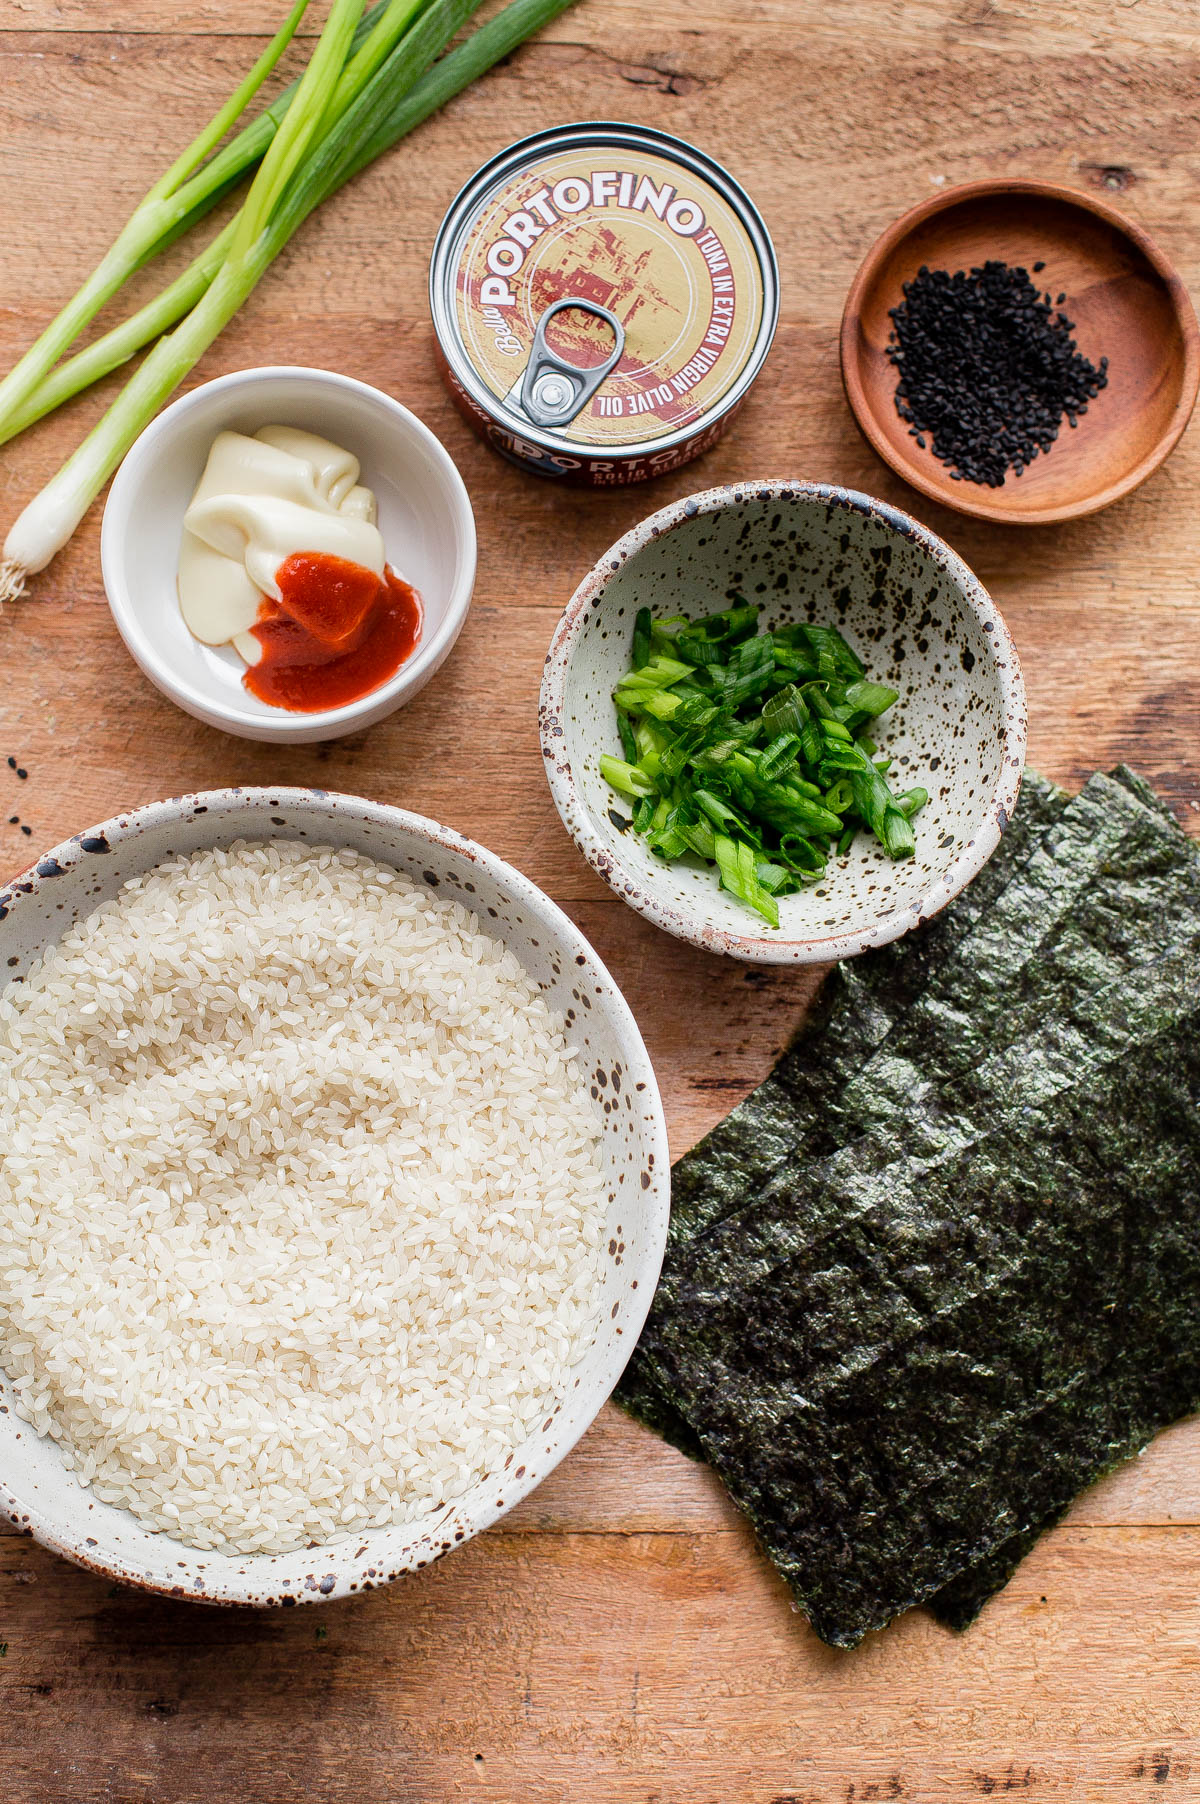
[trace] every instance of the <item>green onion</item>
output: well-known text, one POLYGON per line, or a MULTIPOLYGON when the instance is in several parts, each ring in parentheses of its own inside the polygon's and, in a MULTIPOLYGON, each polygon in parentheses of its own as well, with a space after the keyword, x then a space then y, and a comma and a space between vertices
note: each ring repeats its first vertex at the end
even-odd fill
POLYGON ((711 861, 715 859, 715 835, 711 825, 707 819, 701 819, 695 822, 679 826, 679 833, 690 849, 704 859, 711 861))
POLYGON ((731 649, 756 631, 758 609, 743 603, 734 608, 692 621, 686 621, 676 639, 678 653, 698 666, 723 664, 731 649))
MULTIPOLYGON (((178 278, 138 311, 46 374, 24 401, 7 406, 0 415, 0 445, 117 368, 182 318, 200 299, 227 255, 237 225, 236 218, 191 262, 178 278)), ((299 77, 174 195, 179 217, 135 267, 140 267, 199 222, 263 155, 299 87, 299 77)), ((381 61, 389 38, 393 41, 400 14, 385 3, 358 24, 353 49, 370 42, 381 61)), ((343 82, 355 66, 353 61, 343 73, 343 82)), ((48 330, 55 333, 64 314, 48 330)))
POLYGON ((835 814, 842 815, 851 809, 854 801, 852 788, 848 779, 844 777, 840 777, 829 786, 822 799, 825 807, 835 814))
POLYGON ((624 759, 601 758, 601 771, 619 792, 637 799, 633 823, 655 855, 670 860, 688 854, 716 865, 721 886, 775 927, 779 921, 777 898, 822 880, 833 852, 844 856, 861 830, 870 830, 893 858, 911 857, 916 845, 910 821, 928 797, 919 787, 894 796, 885 778, 888 758, 878 758, 864 730, 899 699, 896 690, 867 678, 860 658, 836 629, 804 623, 759 632, 759 609, 739 600, 729 609, 702 618, 655 622, 646 608, 637 611, 632 664, 613 692, 624 759))
POLYGON ((798 735, 786 732, 774 740, 759 755, 757 761, 757 774, 760 780, 767 781, 781 777, 795 762, 800 752, 800 741, 798 735))
MULTIPOLYGON (((294 100, 301 80, 293 81, 260 115, 202 167, 197 168, 270 73, 300 20, 309 0, 301 0, 244 83, 203 132, 147 194, 99 267, 0 386, 0 444, 115 368, 173 324, 199 300, 232 245, 237 223, 232 221, 178 279, 153 302, 62 366, 50 368, 104 303, 138 269, 200 221, 263 155, 294 100)), ((360 19, 335 96, 337 111, 345 110, 388 56, 412 18, 428 0, 384 0, 367 19, 360 19)))
POLYGON ((739 832, 745 831, 747 824, 721 797, 709 790, 696 790, 694 799, 717 829, 733 829, 739 832))
POLYGON ((763 708, 762 717, 765 728, 773 735, 792 733, 799 734, 810 718, 809 711, 799 690, 790 681, 772 696, 763 708))
POLYGON ((756 910, 774 927, 779 926, 779 912, 774 896, 761 885, 757 873, 757 862, 752 848, 747 844, 718 833, 715 837, 715 857, 720 876, 721 886, 756 910))
POLYGON ((43 378, 103 306, 192 209, 185 181, 214 149, 268 77, 290 41, 306 9, 309 0, 296 0, 291 13, 235 93, 143 198, 96 269, 61 312, 0 383, 0 421, 27 402, 43 378))
POLYGON ((775 668, 774 654, 770 634, 762 634, 745 640, 738 646, 728 664, 714 667, 711 674, 717 679, 717 692, 722 707, 735 708, 761 693, 773 676, 775 668))
POLYGON ((631 797, 643 798, 653 793, 654 785, 651 779, 635 764, 606 755, 600 757, 600 773, 612 787, 631 797))
POLYGON ((650 662, 652 627, 650 610, 643 608, 638 611, 635 620, 633 639, 632 661, 634 672, 640 672, 650 662))
POLYGON ((810 879, 814 879, 824 874, 826 861, 815 844, 802 835, 784 832, 780 837, 780 843, 777 856, 787 864, 790 869, 800 872, 810 879))
MULTIPOLYGON (((0 567, 0 602, 21 595, 29 573, 43 567, 71 534, 131 444, 233 315, 307 215, 359 171, 557 14, 573 0, 512 0, 512 4, 435 63, 480 0, 434 0, 419 12, 409 0, 390 0, 376 11, 365 39, 359 21, 363 0, 334 0, 324 31, 278 128, 274 130, 242 211, 222 235, 221 260, 202 258, 169 289, 167 304, 143 309, 142 320, 153 314, 152 330, 182 322, 157 343, 104 418, 10 530, 0 567), (377 63, 347 64, 347 54, 374 41, 377 63)), ((136 329, 100 354, 108 369, 136 350, 136 329)), ((221 152, 201 175, 219 164, 221 152)))
POLYGON ((899 692, 887 686, 865 680, 858 680, 847 685, 844 697, 844 704, 848 710, 875 717, 881 715, 898 700, 899 692))

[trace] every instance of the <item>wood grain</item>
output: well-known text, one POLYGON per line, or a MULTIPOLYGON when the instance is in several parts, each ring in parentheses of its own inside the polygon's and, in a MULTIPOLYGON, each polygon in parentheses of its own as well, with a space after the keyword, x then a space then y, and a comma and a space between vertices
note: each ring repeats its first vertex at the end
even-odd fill
MULTIPOLYGON (((694 487, 757 473, 834 478, 910 508, 959 548, 997 598, 1017 639, 1030 692, 1030 762, 1069 785, 1118 758, 1129 758, 1200 829, 1196 691, 1199 434, 1195 427, 1144 489, 1094 519, 1053 530, 1007 531, 924 504, 864 444, 844 404, 837 366, 837 319, 865 249, 900 210, 943 186, 982 175, 1029 174, 1101 191, 1155 236, 1194 289, 1200 279, 1200 51, 1193 0, 841 0, 723 1, 586 0, 312 220, 197 372, 197 380, 265 360, 328 364, 382 385, 414 408, 451 447, 474 497, 482 544, 476 605, 452 662, 415 705, 354 742, 286 752, 229 740, 183 717, 141 680, 111 626, 99 579, 95 517, 27 601, 0 620, 0 875, 87 823, 154 796, 233 781, 318 782, 431 812, 491 845, 563 901, 615 971, 647 1034, 679 1152, 767 1069, 811 995, 811 976, 744 969, 682 948, 621 907, 591 874, 561 829, 541 773, 532 707, 553 622, 583 571, 637 517, 694 487), (783 318, 771 360, 734 432, 701 464, 634 492, 567 495, 506 468, 466 432, 432 372, 424 289, 428 249, 446 203, 480 161, 525 131, 587 116, 641 119, 698 140, 745 180, 773 228, 782 266, 783 318)), ((429 1574, 329 1610, 259 1615, 181 1607, 116 1591, 12 1534, 0 1536, 0 1804, 216 1804, 236 1795, 270 1804, 855 1804, 888 1797, 943 1804, 1016 1792, 1031 1800, 1195 1798, 1200 1782, 1200 1422, 1181 1425, 1082 1500, 961 1639, 917 1613, 846 1657, 815 1642, 712 1477, 608 1409, 573 1456, 502 1525, 429 1574)), ((0 0, 0 363, 10 360, 73 290, 149 177, 226 94, 280 16, 275 0, 0 0)), ((93 396, 0 454, 0 514, 7 516, 42 483, 102 403, 93 396)))

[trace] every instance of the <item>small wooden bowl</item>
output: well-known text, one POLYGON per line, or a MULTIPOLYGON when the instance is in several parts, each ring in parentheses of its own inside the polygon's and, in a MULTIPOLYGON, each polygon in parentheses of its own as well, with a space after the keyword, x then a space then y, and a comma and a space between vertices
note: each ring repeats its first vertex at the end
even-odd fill
POLYGON ((873 447, 906 481, 935 500, 977 518, 1017 524, 1056 523, 1095 512, 1135 489, 1172 451, 1192 413, 1200 383, 1200 339, 1195 312, 1179 275, 1144 232, 1105 203, 1054 183, 999 178, 960 185, 912 208, 878 239, 860 268, 847 299, 841 327, 841 366, 848 399, 861 428, 873 447), (1071 430, 1066 424, 1052 449, 996 489, 951 479, 949 467, 918 445, 894 406, 898 372, 885 353, 892 327, 889 310, 902 301, 902 287, 923 265, 954 271, 978 266, 990 258, 1021 266, 1054 298, 1065 291, 1063 310, 1074 323, 1077 348, 1095 364, 1108 356, 1108 382, 1071 430))

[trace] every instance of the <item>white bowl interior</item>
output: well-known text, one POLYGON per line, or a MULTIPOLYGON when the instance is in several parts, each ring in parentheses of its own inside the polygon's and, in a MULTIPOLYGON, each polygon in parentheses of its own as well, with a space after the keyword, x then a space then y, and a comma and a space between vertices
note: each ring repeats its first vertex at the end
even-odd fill
POLYGON ((10 1389, 0 1377, 0 1507, 15 1523, 67 1556, 138 1583, 199 1600, 272 1604, 319 1600, 371 1587, 439 1558, 508 1510, 570 1450, 606 1401, 637 1339, 657 1281, 667 1225, 669 1172, 665 1125, 652 1069, 635 1023, 620 993, 581 935, 546 896, 491 854, 418 817, 355 798, 281 790, 216 792, 152 806, 74 839, 0 894, 0 971, 15 982, 68 925, 114 895, 124 881, 176 854, 243 839, 291 838, 349 847, 403 871, 475 910, 483 928, 510 947, 566 1022, 601 1115, 608 1186, 607 1230, 602 1258, 600 1328, 568 1395, 502 1470, 447 1508, 409 1526, 372 1530, 330 1546, 286 1555, 243 1557, 199 1551, 141 1527, 128 1511, 97 1501, 64 1466, 56 1444, 38 1437, 12 1410, 10 1389))
POLYGON ((751 957, 825 959, 887 940, 943 901, 991 848, 975 853, 1004 826, 1019 782, 1025 714, 1017 659, 1003 623, 971 574, 945 547, 881 504, 812 485, 749 486, 734 499, 717 490, 663 511, 664 531, 647 522, 604 558, 571 602, 550 653, 543 697, 543 743, 552 788, 568 828, 602 875, 633 905, 670 930, 711 948, 751 957), (923 785, 931 798, 915 821, 916 857, 893 863, 865 831, 819 884, 780 899, 780 928, 776 933, 718 885, 713 871, 694 859, 665 865, 628 826, 632 804, 612 791, 598 770, 602 753, 620 754, 611 691, 629 664, 634 616, 645 605, 657 616, 704 614, 726 608, 736 594, 761 605, 765 626, 801 619, 836 626, 857 650, 871 678, 894 686, 901 695, 874 737, 895 763, 889 779, 897 789, 923 785))
POLYGON ((305 368, 238 372, 197 389, 166 409, 133 446, 114 481, 105 512, 102 551, 106 587, 119 628, 144 672, 189 710, 229 730, 296 741, 331 736, 377 719, 423 686, 448 652, 464 617, 474 576, 475 538, 469 499, 450 457, 417 418, 381 392, 333 373, 305 368), (269 706, 242 686, 245 664, 231 646, 210 647, 193 638, 180 613, 176 583, 183 517, 217 434, 226 429, 252 434, 268 423, 308 429, 341 445, 360 459, 363 481, 377 495, 380 525, 389 561, 421 594, 426 615, 421 642, 397 675, 362 701, 318 714, 300 715, 269 706))

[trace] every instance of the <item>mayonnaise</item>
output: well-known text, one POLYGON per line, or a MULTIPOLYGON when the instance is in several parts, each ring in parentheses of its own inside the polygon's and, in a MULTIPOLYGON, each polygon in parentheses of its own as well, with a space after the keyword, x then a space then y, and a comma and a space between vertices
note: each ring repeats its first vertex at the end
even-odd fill
POLYGON ((179 601, 185 623, 197 638, 208 644, 233 643, 249 663, 257 657, 257 643, 250 633, 264 596, 279 597, 274 575, 285 558, 299 552, 316 552, 343 558, 383 574, 385 555, 372 492, 358 483, 360 465, 352 454, 322 438, 293 427, 266 426, 252 437, 225 431, 217 436, 185 517, 178 572, 179 601))

